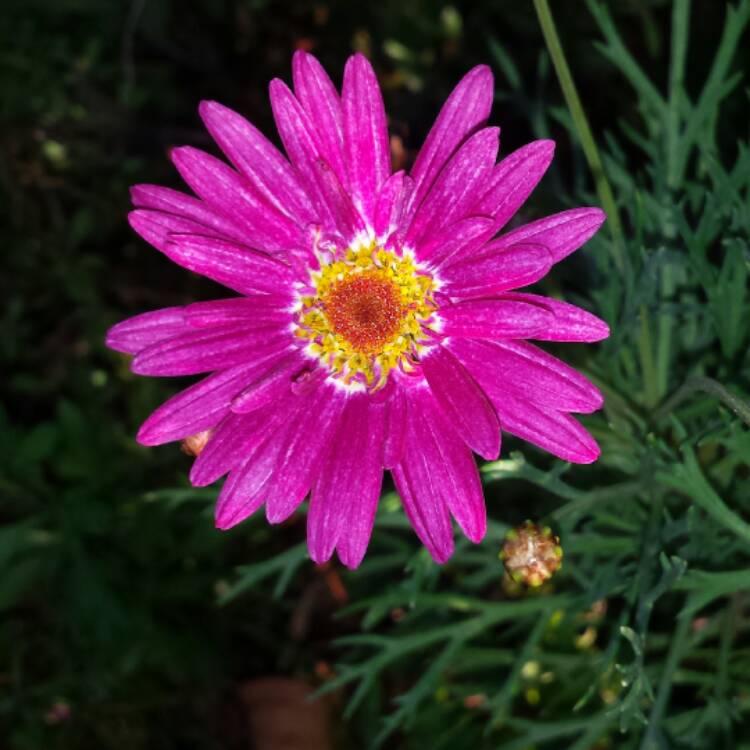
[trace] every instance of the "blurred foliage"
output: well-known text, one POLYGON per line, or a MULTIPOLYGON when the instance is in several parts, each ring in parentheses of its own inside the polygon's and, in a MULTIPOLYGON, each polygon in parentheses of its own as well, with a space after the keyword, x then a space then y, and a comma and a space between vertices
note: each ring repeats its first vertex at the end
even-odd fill
POLYGON ((163 152, 183 142, 212 148, 194 113, 199 98, 221 99, 273 133, 265 86, 274 75, 290 79, 290 55, 297 46, 314 50, 336 77, 353 48, 372 56, 384 87, 392 131, 412 155, 449 88, 470 65, 490 61, 497 78, 495 121, 502 123, 504 152, 534 137, 556 137, 559 157, 525 210, 527 218, 596 198, 574 119, 565 107, 531 2, 387 0, 377 4, 256 0, 5 0, 0 18, 0 227, 3 249, 1 326, 0 505, 0 742, 10 748, 230 748, 247 746, 235 686, 265 673, 302 676, 350 699, 340 746, 424 748, 750 748, 750 523, 748 404, 750 169, 748 88, 750 3, 563 0, 552 4, 562 41, 613 190, 624 231, 601 234, 545 280, 545 291, 582 304, 610 320, 613 338, 598 347, 565 347, 564 354, 594 378, 608 396, 604 413, 585 418, 604 450, 594 467, 572 467, 508 438, 502 460, 484 466, 491 530, 479 548, 460 541, 454 560, 440 569, 419 549, 393 494, 385 494, 369 555, 356 573, 314 568, 305 557, 303 518, 271 530, 259 519, 223 535, 213 529, 210 509, 217 490, 187 487, 187 458, 172 446, 145 451, 132 440, 138 423, 178 385, 130 376, 126 361, 102 347, 104 329, 127 314, 215 295, 212 285, 171 266, 127 230, 128 185, 141 181, 177 184, 163 152), (528 517, 551 524, 566 550, 563 570, 539 592, 527 593, 506 583, 497 554, 506 529, 528 517))

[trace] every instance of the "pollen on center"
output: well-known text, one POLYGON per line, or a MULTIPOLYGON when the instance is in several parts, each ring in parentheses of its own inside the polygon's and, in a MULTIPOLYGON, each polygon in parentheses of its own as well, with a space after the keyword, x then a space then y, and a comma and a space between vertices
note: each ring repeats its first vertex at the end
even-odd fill
POLYGON ((311 271, 309 285, 300 295, 294 335, 308 341, 306 351, 325 365, 333 376, 345 384, 375 390, 385 385, 390 372, 395 368, 407 373, 413 371, 425 346, 429 345, 438 324, 436 304, 433 297, 434 281, 431 275, 419 266, 410 255, 383 248, 373 242, 344 250, 326 261, 321 260, 320 269, 311 271))
POLYGON ((399 328, 405 313, 399 290, 393 280, 388 278, 382 270, 372 270, 346 276, 332 286, 330 290, 322 299, 322 307, 334 334, 339 334, 360 352, 369 354, 379 351, 393 336, 399 328))

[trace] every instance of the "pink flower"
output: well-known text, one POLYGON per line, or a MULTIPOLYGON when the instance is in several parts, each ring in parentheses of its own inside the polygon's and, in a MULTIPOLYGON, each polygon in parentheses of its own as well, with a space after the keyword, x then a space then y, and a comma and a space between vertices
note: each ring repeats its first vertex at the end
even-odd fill
POLYGON ((606 216, 597 208, 575 208, 499 234, 539 182, 554 155, 552 141, 534 141, 496 163, 500 129, 485 126, 493 97, 492 75, 485 65, 469 71, 445 103, 409 174, 391 171, 385 111, 373 68, 361 54, 351 57, 346 65, 341 96, 314 56, 298 51, 293 60, 294 93, 279 79, 270 84, 271 103, 287 159, 243 117, 213 101, 200 104, 201 117, 233 167, 200 150, 185 146, 171 151, 174 164, 197 198, 149 184, 134 187, 130 224, 141 236, 176 263, 227 286, 241 296, 144 313, 112 327, 106 341, 111 348, 133 355, 132 371, 141 375, 174 376, 213 373, 160 406, 139 429, 138 442, 152 446, 201 434, 189 479, 200 487, 229 474, 216 505, 216 525, 223 530, 234 526, 264 505, 271 524, 286 520, 309 493, 308 540, 312 560, 324 562, 336 551, 345 566, 357 568, 369 543, 384 469, 390 469, 412 526, 435 560, 443 563, 453 552, 452 516, 473 543, 484 538, 486 517, 481 484, 472 451, 489 460, 499 456, 501 428, 569 461, 588 464, 598 457, 599 447, 569 412, 589 413, 601 407, 602 395, 586 378, 523 339, 593 342, 609 335, 606 323, 569 304, 514 290, 536 282, 595 233, 606 216))

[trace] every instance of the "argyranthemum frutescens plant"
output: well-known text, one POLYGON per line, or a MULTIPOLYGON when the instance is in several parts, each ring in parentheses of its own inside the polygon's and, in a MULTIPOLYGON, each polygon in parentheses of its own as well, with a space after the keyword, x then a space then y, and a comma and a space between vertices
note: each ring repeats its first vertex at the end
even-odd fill
POLYGON ((499 457, 501 428, 574 463, 589 463, 598 457, 599 447, 570 413, 595 411, 603 403, 598 389, 571 368, 524 340, 597 342, 609 335, 606 323, 570 304, 514 290, 533 284, 594 234, 605 218, 600 208, 571 209, 500 234, 540 180, 553 157, 554 143, 536 140, 497 163, 499 127, 485 127, 493 97, 493 77, 485 65, 471 70, 448 98, 410 172, 392 172, 384 106, 372 66, 359 54, 347 61, 341 96, 315 58, 300 51, 294 56, 294 93, 279 79, 270 84, 271 103, 288 161, 245 119, 215 102, 204 102, 199 110, 208 129, 235 168, 190 146, 172 150, 172 160, 197 198, 149 184, 134 187, 130 223, 138 233, 175 262, 229 287, 242 296, 149 312, 114 326, 106 338, 110 347, 134 355, 132 370, 142 375, 170 376, 214 373, 161 406, 142 426, 137 439, 148 446, 190 438, 197 454, 190 476, 194 485, 206 485, 228 473, 216 507, 216 525, 226 530, 265 505, 268 521, 279 524, 310 494, 307 543, 313 560, 328 561, 335 548, 345 566, 358 567, 369 541, 385 468, 390 470, 412 526, 435 560, 443 563, 453 552, 452 516, 470 540, 480 542, 487 528, 481 484, 472 451, 489 460, 499 457))

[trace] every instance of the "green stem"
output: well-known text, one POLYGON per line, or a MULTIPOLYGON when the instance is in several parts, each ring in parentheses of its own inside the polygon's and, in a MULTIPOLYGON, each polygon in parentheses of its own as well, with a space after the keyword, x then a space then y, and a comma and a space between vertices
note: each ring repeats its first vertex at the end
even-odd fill
POLYGON ((646 406, 653 407, 658 403, 659 395, 658 377, 654 357, 649 312, 645 305, 640 308, 641 329, 638 343, 641 362, 641 368, 644 387, 644 398, 646 406))
POLYGON ((693 393, 702 392, 715 396, 737 416, 750 427, 750 404, 727 389, 724 385, 713 379, 701 376, 688 378, 685 382, 660 408, 655 414, 655 422, 667 416, 693 393))
POLYGON ((690 618, 679 618, 677 624, 677 628, 674 634, 669 652, 661 673, 661 677, 655 701, 649 719, 647 730, 640 746, 640 750, 657 750, 660 746, 657 735, 663 715, 668 703, 672 688, 673 676, 681 660, 684 653, 692 622, 690 618))
POLYGON ((592 173, 599 198, 608 217, 608 222, 613 240, 613 257, 617 270, 622 274, 625 269, 625 257, 622 227, 618 210, 611 187, 605 173, 600 155, 594 139, 563 50, 547 0, 534 0, 534 4, 545 41, 569 110, 580 139, 584 153, 592 173))
POLYGON ((673 7, 671 29, 672 40, 669 79, 669 92, 667 126, 667 183, 670 188, 674 189, 678 183, 678 162, 680 111, 683 95, 683 83, 689 26, 690 0, 675 0, 673 7))

